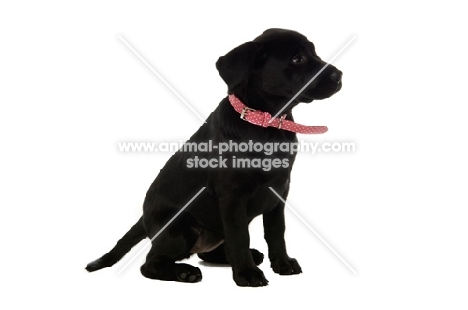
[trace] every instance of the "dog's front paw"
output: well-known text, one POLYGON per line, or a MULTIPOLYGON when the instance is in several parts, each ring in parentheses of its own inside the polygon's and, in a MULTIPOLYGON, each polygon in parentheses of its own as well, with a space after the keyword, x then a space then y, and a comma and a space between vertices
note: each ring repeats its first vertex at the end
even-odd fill
POLYGON ((247 268, 240 271, 236 272, 233 273, 234 280, 238 286, 244 286, 257 287, 264 286, 268 285, 268 281, 265 277, 263 273, 259 268, 255 267, 256 268, 250 267, 252 268, 247 268))
POLYGON ((289 258, 287 258, 278 260, 274 260, 271 262, 271 266, 274 272, 279 274, 282 275, 290 275, 302 273, 302 270, 299 264, 296 259, 287 257, 289 258))

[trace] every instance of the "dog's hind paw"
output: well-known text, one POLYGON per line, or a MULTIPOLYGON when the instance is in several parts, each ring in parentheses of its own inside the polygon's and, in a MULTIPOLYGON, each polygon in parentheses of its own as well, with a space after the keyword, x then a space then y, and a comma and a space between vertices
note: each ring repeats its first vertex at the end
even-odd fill
POLYGON ((200 282, 202 279, 202 274, 199 268, 187 264, 177 263, 179 264, 175 264, 174 270, 176 274, 177 280, 177 281, 182 282, 186 282, 191 283, 200 282))
POLYGON ((263 262, 264 258, 264 254, 259 251, 255 249, 250 249, 254 262, 257 266, 261 264, 263 262))

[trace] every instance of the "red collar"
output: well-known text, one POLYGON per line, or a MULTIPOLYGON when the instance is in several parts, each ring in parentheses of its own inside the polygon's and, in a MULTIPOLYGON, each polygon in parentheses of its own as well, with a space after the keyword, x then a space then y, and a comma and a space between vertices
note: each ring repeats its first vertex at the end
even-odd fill
POLYGON ((272 127, 297 133, 308 134, 321 134, 327 132, 328 128, 325 126, 307 126, 296 123, 285 119, 287 114, 283 114, 280 118, 275 118, 270 122, 272 116, 268 112, 264 112, 252 109, 248 107, 238 98, 233 94, 229 95, 229 100, 234 109, 240 114, 240 118, 252 124, 264 127, 272 127))

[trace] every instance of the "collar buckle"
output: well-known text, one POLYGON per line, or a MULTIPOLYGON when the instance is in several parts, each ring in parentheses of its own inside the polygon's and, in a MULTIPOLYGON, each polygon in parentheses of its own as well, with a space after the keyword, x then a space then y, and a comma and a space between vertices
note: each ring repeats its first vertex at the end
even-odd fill
POLYGON ((243 121, 247 121, 248 120, 244 117, 246 117, 248 112, 254 112, 257 110, 248 107, 244 107, 242 110, 242 111, 240 115, 240 119, 245 120, 243 121))

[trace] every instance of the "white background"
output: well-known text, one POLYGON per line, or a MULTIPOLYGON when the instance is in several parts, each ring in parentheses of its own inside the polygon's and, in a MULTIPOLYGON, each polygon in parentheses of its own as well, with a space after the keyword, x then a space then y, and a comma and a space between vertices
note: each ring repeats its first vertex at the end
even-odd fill
MULTIPOLYGON (((340 309, 467 309, 467 159, 466 85, 467 59, 465 11, 453 1, 393 1, 385 4, 375 1, 239 1, 231 2, 183 1, 163 2, 82 1, 74 5, 60 1, 3 1, 0 5, 0 155, 1 309, 115 309, 181 308, 228 309, 281 306, 291 308, 340 309), (355 141, 358 150, 351 154, 299 154, 293 173, 289 202, 358 272, 354 276, 291 212, 287 213, 287 237, 289 253, 300 261, 304 274, 284 278, 272 272, 266 260, 261 266, 271 284, 263 288, 238 288, 232 280, 230 268, 205 266, 194 256, 189 262, 202 268, 203 282, 193 285, 149 280, 140 275, 139 267, 145 259, 143 254, 119 276, 117 272, 141 246, 143 242, 115 266, 89 275, 84 265, 108 251, 139 217, 145 192, 170 154, 122 154, 116 149, 119 141, 176 141, 188 138, 201 123, 117 38, 121 34, 205 118, 225 95, 227 90, 214 67, 218 57, 270 27, 292 28, 306 35, 316 45, 318 54, 327 61, 353 36, 357 38, 333 63, 344 72, 343 89, 335 97, 296 108, 296 121, 311 125, 327 125, 330 131, 321 137, 301 136, 308 141, 355 141)), ((252 246, 267 252, 259 219, 251 224, 252 246)))

